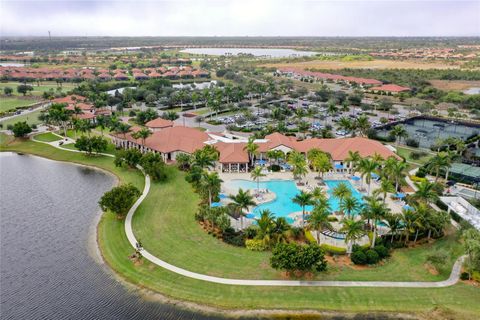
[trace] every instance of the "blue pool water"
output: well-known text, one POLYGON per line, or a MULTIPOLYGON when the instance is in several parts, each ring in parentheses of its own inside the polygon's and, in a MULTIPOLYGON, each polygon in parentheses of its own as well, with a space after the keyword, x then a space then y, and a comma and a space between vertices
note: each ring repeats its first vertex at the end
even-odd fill
MULTIPOLYGON (((268 209, 277 217, 283 217, 288 218, 287 221, 292 222, 292 219, 287 216, 294 212, 302 211, 302 207, 292 201, 292 200, 300 191, 293 180, 271 180, 258 183, 261 190, 262 189, 267 189, 276 194, 276 198, 273 202, 264 203, 254 208, 253 212, 257 217, 260 215, 260 211, 268 209)), ((352 191, 352 196, 356 198, 361 203, 363 203, 362 196, 352 185, 348 180, 325 180, 325 184, 328 186, 329 200, 330 206, 332 211, 339 211, 339 199, 332 196, 332 191, 339 183, 343 182, 347 184, 352 191)), ((257 183, 253 181, 243 180, 233 180, 228 183, 229 187, 236 189, 240 188, 253 190, 257 188, 257 183)), ((307 211, 312 210, 312 206, 306 206, 307 211)))

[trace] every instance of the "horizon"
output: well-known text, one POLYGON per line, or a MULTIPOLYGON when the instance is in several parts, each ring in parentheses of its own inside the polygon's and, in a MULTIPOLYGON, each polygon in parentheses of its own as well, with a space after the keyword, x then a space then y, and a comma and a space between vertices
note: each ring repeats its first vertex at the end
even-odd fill
POLYGON ((437 0, 416 2, 399 0, 393 1, 311 1, 306 0, 288 1, 279 1, 199 0, 170 1, 156 0, 134 2, 129 0, 117 1, 98 1, 92 0, 74 1, 8 1, 1 1, 0 24, 0 34, 4 37, 25 37, 48 36, 49 30, 54 37, 68 36, 73 37, 248 37, 474 37, 480 36, 480 1, 463 1, 437 0))

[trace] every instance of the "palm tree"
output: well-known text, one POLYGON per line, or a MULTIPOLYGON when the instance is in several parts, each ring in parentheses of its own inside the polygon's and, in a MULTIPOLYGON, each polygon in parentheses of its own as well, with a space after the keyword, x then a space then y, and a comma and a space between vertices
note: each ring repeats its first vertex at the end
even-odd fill
POLYGON ((377 227, 378 221, 383 219, 387 214, 389 210, 383 203, 379 201, 375 198, 370 198, 365 205, 364 210, 369 212, 369 216, 372 217, 374 223, 373 226, 373 235, 372 240, 371 247, 372 249, 375 245, 376 238, 377 234, 377 227))
POLYGON ((303 176, 307 173, 307 166, 305 158, 302 153, 295 151, 293 151, 289 154, 288 159, 288 163, 293 167, 292 171, 295 179, 301 178, 303 176))
POLYGON ((278 150, 268 150, 266 154, 269 160, 274 159, 275 162, 278 166, 279 159, 283 159, 285 156, 285 155, 282 151, 278 150))
POLYGON ((200 97, 197 92, 194 91, 191 95, 192 104, 194 108, 195 111, 196 109, 196 103, 199 101, 200 97))
POLYGON ((245 145, 244 150, 248 152, 251 162, 251 166, 255 165, 254 164, 254 159, 257 154, 258 156, 258 150, 259 146, 255 143, 255 139, 252 135, 248 140, 247 144, 245 145))
POLYGON ((209 172, 204 172, 201 183, 202 187, 207 191, 208 191, 208 198, 209 206, 211 207, 212 202, 212 198, 217 196, 220 190, 221 184, 224 181, 220 179, 220 178, 217 172, 207 173, 209 172))
POLYGON ((130 126, 127 124, 123 122, 119 122, 115 128, 114 131, 117 133, 122 134, 124 139, 126 139, 126 135, 130 130, 130 126))
POLYGON ((351 119, 346 117, 341 117, 337 123, 339 128, 346 132, 348 132, 352 130, 353 128, 353 124, 351 119))
MULTIPOLYGON (((341 181, 332 191, 332 195, 337 198, 339 199, 340 204, 347 198, 352 196, 352 192, 351 190, 346 183, 342 182, 341 181)), ((341 207, 340 205, 340 209, 343 215, 343 212, 341 207)))
POLYGON ((371 127, 370 121, 368 117, 364 115, 361 115, 356 121, 356 129, 357 127, 359 131, 361 136, 367 136, 368 131, 371 127))
POLYGON ((417 190, 412 196, 412 198, 416 201, 423 203, 427 203, 427 204, 436 202, 439 198, 439 196, 435 189, 436 189, 436 185, 435 183, 431 183, 427 180, 425 180, 420 183, 415 183, 417 190))
POLYGON ((196 150, 193 154, 191 159, 192 163, 192 166, 198 166, 203 169, 204 168, 206 168, 213 167, 215 162, 218 158, 218 151, 212 146, 206 146, 200 150, 196 150))
POLYGON ((385 161, 384 172, 387 177, 391 180, 395 180, 395 191, 399 191, 400 185, 404 178, 405 178, 408 165, 407 163, 403 161, 399 161, 394 157, 390 157, 385 161))
POLYGON ((386 201, 386 198, 388 193, 392 193, 395 192, 395 188, 391 182, 385 178, 382 178, 381 180, 380 187, 374 191, 374 194, 382 194, 383 196, 383 202, 385 205, 386 201))
POLYGON ((352 246, 355 244, 356 240, 360 239, 365 233, 364 229, 363 228, 363 221, 361 220, 356 220, 352 218, 346 218, 342 220, 342 227, 340 231, 345 233, 345 240, 347 244, 347 251, 348 255, 351 255, 352 250, 352 246))
POLYGON ((144 128, 137 132, 138 136, 138 137, 142 139, 142 145, 145 145, 145 140, 152 134, 150 130, 146 128, 144 128))
POLYGON ((357 167, 361 159, 361 157, 358 151, 352 151, 350 150, 349 149, 347 159, 346 157, 345 162, 348 162, 349 164, 351 174, 355 174, 357 167))
POLYGON ((320 232, 325 229, 332 229, 332 226, 328 219, 330 213, 329 213, 328 209, 324 207, 317 204, 313 209, 309 217, 307 224, 307 228, 311 230, 316 230, 317 243, 320 244, 320 232))
POLYGON ((428 166, 427 164, 427 169, 431 171, 430 172, 434 171, 435 173, 435 182, 437 181, 439 177, 440 171, 446 169, 451 166, 452 161, 448 153, 446 152, 439 152, 434 157, 430 159, 428 166))
POLYGON ((368 184, 368 193, 370 196, 370 190, 372 175, 378 169, 379 165, 378 163, 368 158, 363 158, 359 163, 359 170, 361 173, 362 179, 364 178, 366 183, 368 184))
POLYGON ((401 139, 402 138, 406 138, 408 137, 408 133, 405 128, 401 125, 397 125, 393 127, 393 128, 390 132, 391 135, 395 137, 396 141, 397 148, 401 139))
POLYGON ((256 238, 262 241, 264 245, 268 247, 271 243, 272 239, 272 235, 274 226, 274 214, 268 209, 260 211, 260 217, 261 218, 257 219, 258 230, 256 238))
POLYGON ((259 184, 260 178, 266 176, 262 171, 262 167, 258 166, 251 171, 251 178, 257 182, 257 192, 259 189, 259 184))
POLYGON ((390 230, 391 236, 391 243, 393 243, 394 238, 396 234, 403 226, 401 216, 402 215, 389 213, 385 215, 384 220, 384 221, 386 225, 390 230))
POLYGON ((402 209, 402 220, 404 223, 405 245, 409 242, 409 237, 411 233, 416 232, 416 230, 418 230, 421 225, 421 219, 418 218, 420 218, 416 212, 416 210, 408 210, 402 209))
POLYGON ((287 242, 287 231, 290 230, 290 226, 287 221, 284 217, 278 217, 274 222, 272 237, 273 241, 276 243, 282 243, 287 242))
POLYGON ((301 206, 302 208, 302 227, 304 227, 305 219, 305 210, 307 205, 313 205, 314 203, 313 195, 312 194, 307 192, 302 191, 291 200, 295 203, 301 206))
POLYGON ((358 200, 351 196, 344 198, 343 201, 340 202, 340 210, 341 208, 342 212, 345 212, 348 218, 352 217, 354 212, 355 212, 360 208, 360 204, 358 200))
POLYGON ((245 191, 240 188, 237 194, 235 195, 229 195, 229 197, 233 202, 233 206, 236 210, 235 209, 236 213, 240 218, 241 225, 241 229, 243 229, 243 220, 244 214, 245 216, 244 210, 248 210, 249 207, 252 206, 256 205, 255 201, 254 201, 252 196, 251 196, 248 191, 249 190, 245 191))

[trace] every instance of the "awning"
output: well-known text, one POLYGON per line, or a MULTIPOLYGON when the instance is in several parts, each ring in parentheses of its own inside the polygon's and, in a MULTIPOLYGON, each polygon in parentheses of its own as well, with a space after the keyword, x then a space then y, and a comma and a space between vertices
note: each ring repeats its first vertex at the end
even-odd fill
POLYGON ((220 207, 224 205, 223 204, 219 202, 212 202, 211 205, 212 208, 216 207, 220 207))
POLYGON ((357 176, 353 176, 350 178, 354 181, 360 181, 361 179, 361 178, 357 176))
POLYGON ((335 166, 335 169, 342 169, 345 167, 341 164, 335 164, 334 168, 335 166))
POLYGON ((396 193, 394 196, 394 197, 399 198, 405 198, 405 194, 403 193, 396 193))

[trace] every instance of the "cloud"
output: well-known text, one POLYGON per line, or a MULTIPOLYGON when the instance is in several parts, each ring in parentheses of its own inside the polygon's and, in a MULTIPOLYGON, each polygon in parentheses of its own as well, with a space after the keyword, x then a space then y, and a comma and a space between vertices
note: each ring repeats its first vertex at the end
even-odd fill
POLYGON ((18 1, 0 0, 0 31, 2 35, 46 35, 49 30, 55 35, 122 36, 476 36, 480 35, 480 1, 362 1, 252 0, 228 0, 112 1, 41 1, 18 1))

